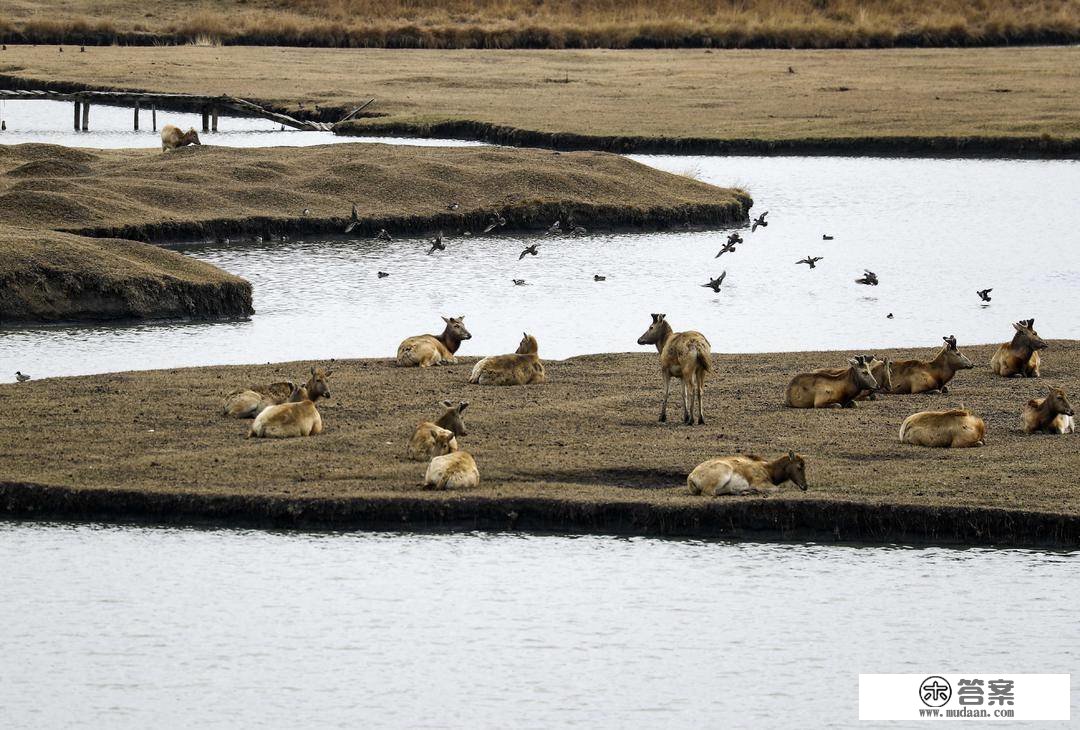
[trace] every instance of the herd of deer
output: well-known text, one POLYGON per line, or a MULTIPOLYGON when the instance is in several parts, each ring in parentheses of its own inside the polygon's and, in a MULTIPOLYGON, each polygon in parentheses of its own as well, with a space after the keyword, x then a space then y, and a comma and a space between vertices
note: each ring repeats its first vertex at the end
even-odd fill
MULTIPOLYGON (((849 359, 847 368, 832 368, 797 374, 786 387, 785 405, 794 408, 855 407, 857 400, 874 400, 881 394, 948 393, 948 385, 959 371, 975 367, 971 360, 959 351, 955 337, 949 335, 934 359, 894 361, 865 354, 849 359)), ((301 386, 285 381, 233 391, 223 400, 222 414, 233 418, 254 418, 247 437, 296 437, 320 434, 323 423, 315 403, 331 395, 326 381, 332 370, 312 367, 309 379, 301 386)), ((659 354, 664 391, 659 420, 666 421, 671 378, 681 380, 684 424, 705 423, 701 396, 705 378, 714 371, 710 343, 699 331, 675 332, 663 314, 652 314, 652 322, 637 344, 655 346, 659 354)), ((469 403, 442 401, 444 412, 437 420, 418 423, 407 443, 406 456, 412 460, 429 462, 424 481, 425 488, 454 489, 477 487, 480 474, 473 456, 459 447, 458 439, 466 435, 463 414, 469 403)), ((772 461, 751 455, 714 458, 695 467, 686 482, 691 493, 713 496, 773 491, 788 480, 807 490, 804 458, 791 451, 772 461)), ((899 433, 901 442, 921 446, 958 448, 984 445, 986 422, 964 409, 917 412, 904 420, 899 433)), ((470 384, 507 386, 545 383, 546 377, 536 338, 525 333, 515 353, 483 358, 471 369, 470 384)), ((403 367, 428 367, 453 363, 462 342, 472 338, 461 317, 445 318, 442 334, 409 337, 398 346, 396 364, 403 367)), ((993 372, 1002 377, 1040 377, 1040 351, 1049 347, 1034 330, 1034 319, 1015 322, 1013 340, 1000 346, 989 362, 993 372)), ((1074 411, 1063 389, 1051 387, 1046 397, 1031 400, 1023 407, 1022 420, 1026 433, 1074 433, 1074 411)))

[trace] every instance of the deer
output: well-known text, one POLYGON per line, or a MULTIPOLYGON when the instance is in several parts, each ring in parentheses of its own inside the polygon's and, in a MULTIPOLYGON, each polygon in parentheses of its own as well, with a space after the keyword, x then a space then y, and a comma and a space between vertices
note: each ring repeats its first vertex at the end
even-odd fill
POLYGON ((201 146, 201 142, 195 129, 191 128, 185 133, 173 124, 167 124, 162 128, 161 135, 162 152, 165 152, 189 145, 196 145, 201 146))
POLYGON ((1022 411, 1022 422, 1026 433, 1030 434, 1038 432, 1053 434, 1070 434, 1075 432, 1074 419, 1074 410, 1065 393, 1061 388, 1048 387, 1048 394, 1044 397, 1029 400, 1022 411))
POLYGON ((916 359, 897 361, 893 361, 891 366, 893 383, 890 392, 896 394, 939 393, 945 394, 949 392, 947 384, 952 380, 958 371, 975 367, 973 362, 958 350, 956 337, 951 335, 942 338, 945 344, 932 360, 924 361, 916 359))
POLYGON ((535 337, 525 332, 515 353, 511 354, 485 357, 475 364, 469 379, 469 383, 483 385, 518 385, 541 384, 546 381, 545 368, 538 355, 538 343, 535 337))
POLYGON ((248 388, 232 391, 223 399, 221 408, 223 416, 240 419, 254 418, 266 408, 273 405, 277 405, 287 401, 296 388, 295 384, 291 381, 281 381, 263 385, 253 385, 248 388))
POLYGON ((794 408, 818 408, 835 407, 852 408, 856 406, 855 399, 866 391, 875 391, 879 385, 870 370, 870 363, 865 354, 849 359, 850 368, 842 369, 826 369, 797 374, 788 384, 785 396, 785 405, 794 408))
POLYGON ((416 426, 407 446, 407 458, 417 461, 427 460, 434 456, 443 455, 458 450, 457 437, 467 435, 462 415, 469 402, 463 401, 456 405, 446 399, 439 403, 444 409, 442 416, 435 421, 423 421, 416 426))
POLYGON ((899 436, 901 442, 925 447, 954 448, 980 447, 985 444, 986 425, 982 418, 972 415, 967 409, 954 409, 945 411, 926 411, 913 414, 905 419, 900 429, 899 436))
POLYGON ((471 339, 472 335, 463 324, 464 315, 456 318, 442 317, 446 327, 440 335, 425 334, 406 338, 398 347, 396 357, 397 365, 404 367, 426 367, 450 364, 455 362, 454 356, 463 341, 471 339))
POLYGON ((805 492, 808 488, 803 457, 790 450, 787 454, 771 461, 754 455, 715 458, 699 464, 688 476, 687 485, 691 494, 710 496, 733 495, 779 491, 780 485, 790 480, 805 492))
POLYGON ((255 418, 246 438, 257 437, 282 438, 301 437, 319 434, 323 429, 322 418, 315 406, 317 400, 330 397, 330 392, 325 380, 333 371, 313 368, 308 383, 295 389, 288 402, 267 407, 255 418))
POLYGON ((426 471, 423 485, 425 489, 457 489, 474 488, 479 485, 479 472, 475 461, 471 454, 465 451, 457 451, 447 454, 433 457, 430 462, 426 471))
MULTIPOLYGON (((877 400, 877 393, 889 393, 892 388, 892 361, 887 357, 880 358, 871 354, 863 355, 877 384, 876 388, 872 390, 863 390, 856 396, 854 400, 877 400)), ((846 372, 847 368, 826 368, 819 371, 840 375, 846 372)))
POLYGON ((659 422, 666 422, 671 378, 679 378, 682 384, 683 408, 683 423, 693 425, 694 404, 697 403, 698 424, 705 424, 702 397, 704 380, 714 369, 711 359, 711 347, 704 335, 696 331, 675 332, 666 320, 666 314, 653 313, 651 326, 636 340, 639 345, 655 345, 660 357, 661 372, 664 380, 664 393, 659 422))
POLYGON ((1016 331, 1011 341, 1001 345, 991 358, 990 365, 992 372, 1003 377, 1023 377, 1036 378, 1040 377, 1040 359, 1039 350, 1047 349, 1049 345, 1039 337, 1033 327, 1034 318, 1013 323, 1013 327, 1016 331))

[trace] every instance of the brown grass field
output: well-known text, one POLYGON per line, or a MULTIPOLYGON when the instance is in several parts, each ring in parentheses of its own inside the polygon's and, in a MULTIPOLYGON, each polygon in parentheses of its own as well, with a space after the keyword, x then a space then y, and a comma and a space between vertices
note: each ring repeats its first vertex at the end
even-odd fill
MULTIPOLYGON (((656 351, 586 356, 548 363, 549 384, 521 387, 485 387, 466 384, 474 356, 487 351, 481 339, 465 343, 459 364, 428 369, 398 368, 389 360, 352 360, 333 363, 330 400, 319 404, 326 430, 317 437, 283 440, 244 439, 250 422, 223 418, 218 408, 223 394, 247 384, 305 377, 311 363, 286 363, 108 374, 0 385, 0 410, 20 417, 0 420, 0 481, 176 494, 298 498, 404 497, 419 499, 542 497, 574 503, 640 502, 647 505, 694 505, 710 498, 689 496, 685 476, 700 461, 725 454, 756 453, 772 458, 793 448, 807 458, 810 490, 804 494, 788 483, 779 497, 711 498, 727 502, 779 499, 934 506, 981 506, 1078 515, 1080 506, 1075 477, 1080 467, 1078 436, 1023 435, 1019 424, 1022 405, 1052 384, 1080 394, 1080 342, 1053 341, 1045 356, 1042 380, 1002 379, 989 373, 990 346, 963 348, 978 367, 958 374, 948 395, 888 396, 853 409, 795 410, 782 406, 784 386, 795 372, 843 363, 850 354, 835 352, 716 356, 716 373, 705 392, 706 426, 687 427, 675 422, 657 423, 661 386, 656 351), (416 423, 440 414, 437 400, 469 400, 462 446, 476 457, 481 473, 481 488, 447 495, 420 491, 425 463, 404 460, 405 443, 416 423), (907 414, 962 405, 988 421, 987 446, 963 450, 927 449, 898 443, 898 428, 907 414)), ((933 356, 933 348, 922 351, 888 351, 891 356, 933 356)))
POLYGON ((823 138, 858 140, 904 137, 978 137, 1080 140, 1080 48, 1039 48, 789 51, 459 51, 455 52, 262 48, 87 48, 86 53, 58 53, 55 47, 10 46, 0 54, 0 75, 40 86, 68 82, 98 87, 214 94, 225 93, 266 101, 291 112, 312 115, 319 104, 324 119, 335 121, 363 100, 377 98, 370 110, 383 116, 362 119, 356 131, 401 126, 418 133, 441 122, 466 120, 546 133, 616 137, 787 140, 823 138))
POLYGON ((9 0, 0 12, 0 31, 5 39, 32 42, 213 43, 347 47, 428 48, 552 48, 769 47, 790 48, 989 45, 1076 42, 1080 37, 1080 2, 1076 0, 948 0, 726 0, 719 2, 688 0, 425 0, 207 0, 200 2, 142 3, 131 0, 9 0))

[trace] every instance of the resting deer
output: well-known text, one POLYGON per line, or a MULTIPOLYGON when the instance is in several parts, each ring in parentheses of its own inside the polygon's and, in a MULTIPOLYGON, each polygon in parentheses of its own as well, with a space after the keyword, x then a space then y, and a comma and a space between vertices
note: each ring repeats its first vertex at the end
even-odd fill
POLYGON ((414 366, 425 367, 449 364, 455 362, 454 355, 464 340, 471 339, 471 335, 463 323, 464 315, 457 318, 442 317, 446 326, 440 335, 420 335, 407 338, 398 347, 396 359, 398 365, 407 367, 414 366))
POLYGON ((538 355, 538 343, 535 337, 523 332, 523 337, 516 351, 512 354, 486 357, 475 364, 469 379, 470 384, 491 385, 523 385, 544 383, 546 379, 545 368, 538 355))
POLYGON ((1029 434, 1039 432, 1053 434, 1067 434, 1074 433, 1074 410, 1065 393, 1061 388, 1049 387, 1047 396, 1030 400, 1023 409, 1022 418, 1025 432, 1029 434))
POLYGON ((927 447, 950 448, 961 448, 983 446, 986 429, 985 422, 964 409, 956 409, 945 411, 927 411, 913 414, 905 419, 899 432, 900 442, 927 447))
POLYGON ((707 496, 734 495, 778 491, 780 485, 789 480, 793 482, 804 492, 808 489, 804 459, 790 450, 788 454, 771 461, 755 456, 735 456, 712 459, 697 466, 687 478, 687 486, 692 494, 703 494, 707 496))
POLYGON ((172 150, 189 145, 197 145, 201 146, 201 142, 195 128, 190 128, 187 132, 183 132, 177 127, 167 123, 162 129, 161 134, 162 152, 172 150))
POLYGON ((455 489, 474 488, 479 485, 479 472, 474 458, 467 451, 457 451, 449 454, 433 457, 427 469, 424 481, 424 488, 441 489, 455 489))
MULTIPOLYGON (((877 400, 877 393, 889 393, 892 388, 892 363, 888 357, 879 358, 872 354, 868 354, 863 356, 877 384, 876 388, 872 390, 863 390, 856 396, 854 400, 877 400)), ((826 368, 817 372, 826 372, 837 375, 843 375, 848 368, 826 368)))
POLYGON ((958 350, 955 336, 942 337, 945 344, 931 361, 922 361, 917 359, 897 361, 892 361, 892 393, 899 394, 934 393, 948 393, 947 385, 959 370, 974 368, 974 363, 958 350))
POLYGON ((850 367, 846 369, 825 369, 796 375, 787 386, 785 401, 786 406, 797 408, 855 407, 855 398, 865 391, 873 391, 877 389, 877 382, 870 370, 870 363, 864 354, 849 360, 850 367))
POLYGON ((315 406, 317 400, 330 397, 330 392, 325 380, 333 371, 313 368, 307 385, 296 388, 287 403, 267 407, 255 418, 247 437, 291 438, 321 434, 323 426, 321 416, 315 406))
POLYGON ((426 460, 432 457, 458 451, 457 437, 467 435, 462 415, 469 402, 462 401, 456 406, 447 399, 440 403, 445 409, 443 414, 436 422, 425 421, 418 424, 410 438, 407 450, 408 458, 418 461, 426 460))
POLYGON ((682 383, 683 407, 683 422, 692 426, 695 400, 697 404, 698 424, 704 424, 702 397, 703 384, 707 374, 713 372, 711 357, 711 347, 708 341, 701 333, 694 331, 675 333, 663 314, 653 313, 651 325, 637 341, 639 345, 655 345, 659 353, 661 370, 664 381, 664 396, 659 421, 666 422, 671 377, 679 378, 682 383))
POLYGON ((1011 342, 1001 345, 991 358, 990 365, 992 372, 1004 377, 1040 377, 1040 359, 1039 350, 1047 349, 1049 345, 1039 337, 1033 327, 1034 318, 1013 323, 1013 327, 1016 331, 1011 342))
POLYGON ((243 419, 248 418, 253 418, 270 406, 286 402, 295 389, 294 383, 290 381, 281 381, 265 385, 253 385, 249 388, 231 392, 222 400, 222 414, 227 417, 243 419))

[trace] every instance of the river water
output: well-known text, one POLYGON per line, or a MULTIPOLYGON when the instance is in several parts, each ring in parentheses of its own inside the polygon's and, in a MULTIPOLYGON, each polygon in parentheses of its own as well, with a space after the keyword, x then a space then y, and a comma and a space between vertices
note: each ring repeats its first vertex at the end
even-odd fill
POLYGON ((734 728, 856 727, 859 672, 1080 672, 1075 613, 1080 554, 1011 550, 831 546, 493 534, 285 533, 0 522, 0 647, 0 725, 6 728, 121 727, 432 727, 734 728))

